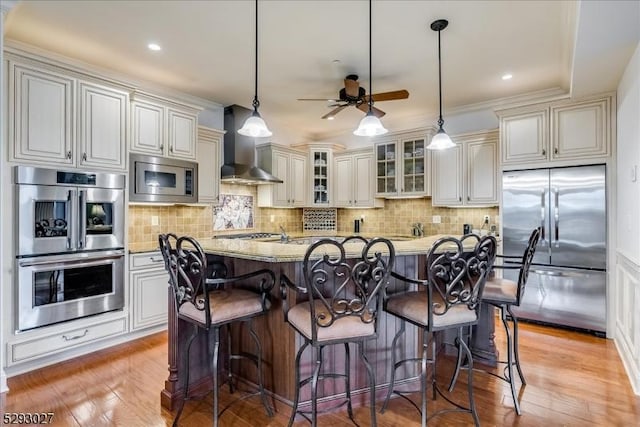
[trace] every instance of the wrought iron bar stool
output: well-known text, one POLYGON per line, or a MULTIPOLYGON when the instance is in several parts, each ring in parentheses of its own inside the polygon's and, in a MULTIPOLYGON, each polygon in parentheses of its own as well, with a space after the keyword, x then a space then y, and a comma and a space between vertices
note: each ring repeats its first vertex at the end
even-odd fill
POLYGON ((421 425, 424 427, 431 418, 446 412, 459 411, 470 412, 477 427, 479 423, 473 395, 473 370, 469 369, 468 382, 468 408, 453 401, 441 391, 436 382, 436 359, 438 347, 434 332, 453 329, 457 331, 455 342, 459 350, 467 356, 469 366, 473 366, 472 354, 462 335, 463 328, 478 323, 478 309, 487 276, 495 259, 497 243, 493 236, 485 236, 471 248, 465 248, 460 240, 452 237, 446 237, 436 241, 426 256, 427 280, 418 280, 404 277, 394 272, 390 275, 395 279, 413 285, 418 285, 418 290, 411 290, 386 295, 385 299, 384 310, 400 319, 401 325, 391 344, 394 350, 399 339, 404 335, 407 322, 417 326, 422 332, 422 347, 421 356, 397 361, 393 350, 390 365, 391 378, 388 391, 381 412, 386 411, 391 395, 396 394, 410 402, 421 414, 421 425), (408 395, 417 391, 403 391, 395 389, 395 371, 406 363, 420 363, 420 386, 421 403, 420 408, 408 395), (438 394, 455 407, 452 409, 442 409, 428 416, 427 411, 427 364, 432 364, 432 373, 431 386, 434 400, 438 394), (429 358, 429 346, 431 346, 431 358, 429 358))
POLYGON ((225 264, 208 265, 206 255, 197 240, 188 236, 178 237, 174 234, 159 234, 159 242, 169 276, 169 282, 174 292, 177 317, 193 325, 193 332, 187 341, 182 360, 184 364, 184 396, 172 425, 176 426, 184 408, 185 401, 189 399, 189 360, 191 345, 198 334, 206 334, 207 349, 213 348, 211 359, 211 370, 213 385, 213 426, 217 427, 219 418, 230 405, 259 393, 268 416, 274 415, 272 409, 267 401, 263 384, 261 343, 252 326, 252 320, 266 312, 270 306, 269 294, 275 283, 275 274, 270 270, 264 269, 234 277, 227 277, 225 264), (229 369, 226 379, 232 394, 234 390, 230 361, 242 358, 250 360, 256 367, 258 375, 258 389, 256 393, 246 394, 231 402, 219 412, 219 392, 218 363, 220 343, 220 332, 225 326, 227 330, 228 343, 227 362, 229 369), (256 347, 256 354, 239 353, 231 355, 230 325, 235 322, 242 322, 248 324, 248 329, 256 347))
MULTIPOLYGON (((516 391, 513 370, 514 363, 523 386, 527 384, 520 365, 518 345, 518 320, 511 310, 511 306, 519 306, 524 293, 529 271, 541 233, 541 227, 532 230, 526 247, 522 256, 516 255, 496 255, 498 257, 506 260, 507 264, 494 265, 492 269, 519 270, 517 283, 507 279, 490 276, 487 281, 482 299, 483 303, 490 304, 500 309, 500 316, 505 329, 507 340, 507 360, 497 362, 506 365, 502 375, 487 371, 483 371, 505 381, 510 385, 516 414, 521 415, 520 403, 516 391), (513 324, 513 337, 508 323, 507 314, 511 317, 513 324)), ((455 372, 448 390, 452 391, 463 363, 460 353, 455 372)))
POLYGON ((375 238, 367 242, 358 237, 363 245, 349 244, 348 248, 359 252, 354 259, 347 259, 347 253, 342 243, 331 239, 323 239, 309 246, 303 261, 303 283, 296 284, 285 275, 281 275, 281 294, 285 319, 304 340, 296 355, 295 364, 295 377, 296 391, 289 426, 293 424, 296 415, 300 414, 315 427, 317 423, 318 406, 318 381, 328 379, 345 379, 346 400, 338 406, 346 404, 349 417, 354 423, 350 385, 350 358, 349 343, 356 343, 369 378, 371 426, 376 426, 375 395, 375 379, 373 369, 365 354, 364 345, 366 341, 376 339, 378 335, 378 319, 382 304, 382 291, 387 282, 395 261, 395 251, 391 242, 383 238, 375 238), (326 346, 344 344, 345 358, 345 373, 327 373, 323 371, 323 352, 326 346), (303 353, 310 345, 313 350, 314 368, 311 376, 301 379, 301 361, 303 353), (311 411, 299 411, 300 389, 308 384, 311 388, 311 411))

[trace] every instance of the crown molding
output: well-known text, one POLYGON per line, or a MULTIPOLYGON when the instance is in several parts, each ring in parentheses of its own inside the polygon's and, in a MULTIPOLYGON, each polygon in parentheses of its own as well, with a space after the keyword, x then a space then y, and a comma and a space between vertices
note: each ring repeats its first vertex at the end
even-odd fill
POLYGON ((0 9, 3 15, 5 15, 18 4, 18 0, 2 0, 2 2, 0 2, 0 9))

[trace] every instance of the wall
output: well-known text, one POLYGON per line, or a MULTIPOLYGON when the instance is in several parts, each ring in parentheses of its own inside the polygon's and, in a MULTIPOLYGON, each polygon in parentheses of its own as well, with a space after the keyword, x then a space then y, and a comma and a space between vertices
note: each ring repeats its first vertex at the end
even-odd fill
POLYGON ((640 133, 640 44, 638 44, 634 54, 626 69, 617 91, 617 191, 617 234, 615 280, 616 289, 614 293, 615 333, 614 339, 636 394, 640 394, 640 225, 638 219, 640 208, 640 133), (635 180, 631 177, 635 170, 635 180))

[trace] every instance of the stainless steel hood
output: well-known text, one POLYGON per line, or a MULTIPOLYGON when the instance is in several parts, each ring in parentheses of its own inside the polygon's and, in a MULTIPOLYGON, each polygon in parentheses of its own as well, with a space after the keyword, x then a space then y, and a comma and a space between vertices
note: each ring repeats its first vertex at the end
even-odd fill
POLYGON ((251 115, 252 111, 239 105, 232 105, 224 109, 224 128, 226 132, 224 136, 224 163, 221 169, 221 182, 238 184, 253 185, 282 183, 283 181, 264 170, 257 167, 255 143, 255 138, 244 136, 237 133, 237 131, 243 124, 246 119, 251 115))

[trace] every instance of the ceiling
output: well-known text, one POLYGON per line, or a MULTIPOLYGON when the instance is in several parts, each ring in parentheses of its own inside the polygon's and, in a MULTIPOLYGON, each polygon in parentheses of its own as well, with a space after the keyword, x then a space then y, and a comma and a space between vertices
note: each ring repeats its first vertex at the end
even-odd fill
MULTIPOLYGON (((408 99, 376 103, 387 114, 382 121, 391 130, 410 118, 432 120, 438 109, 437 35, 428 25, 439 17, 449 20, 449 27, 442 32, 443 101, 445 114, 461 107, 541 91, 557 90, 570 93, 577 63, 586 68, 579 77, 583 93, 614 90, 634 44, 624 49, 604 67, 594 67, 593 32, 579 26, 588 23, 587 12, 597 29, 602 12, 621 16, 624 20, 630 6, 634 12, 637 2, 514 1, 426 1, 374 0, 373 5, 372 68, 374 93, 405 89, 411 94, 408 99), (607 77, 606 82, 589 74, 589 66, 607 77), (507 72, 514 76, 505 82, 500 77, 507 72)), ((21 42, 141 80, 225 105, 240 104, 250 108, 254 89, 254 1, 98 1, 21 1, 10 11, 5 23, 5 40, 21 42), (149 42, 159 43, 163 49, 157 53, 146 49, 149 42)), ((364 113, 350 106, 331 121, 320 119, 331 110, 328 102, 297 101, 297 98, 336 98, 347 73, 359 74, 361 84, 369 93, 368 1, 261 0, 259 4, 259 94, 261 114, 272 127, 288 130, 302 139, 317 139, 353 130, 364 113)), ((638 25, 614 25, 605 30, 616 44, 624 37, 638 40, 638 25), (628 30, 621 37, 613 36, 619 26, 628 30)), ((598 43, 597 49, 609 50, 606 43, 598 43)))

